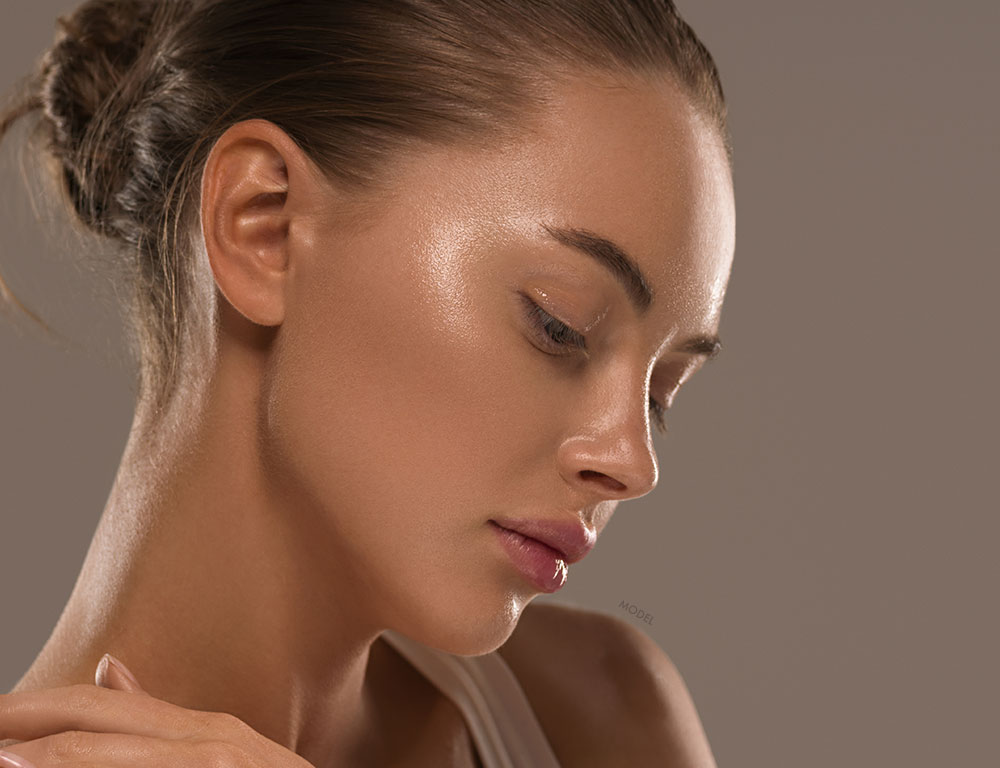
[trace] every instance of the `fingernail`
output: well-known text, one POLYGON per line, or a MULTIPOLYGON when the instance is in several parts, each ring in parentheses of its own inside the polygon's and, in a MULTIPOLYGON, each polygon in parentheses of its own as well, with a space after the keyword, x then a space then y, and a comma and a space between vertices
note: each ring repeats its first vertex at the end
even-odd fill
POLYGON ((5 751, 0 751, 0 768, 36 768, 35 765, 26 759, 5 751))
POLYGON ((108 680, 109 654, 105 654, 99 661, 95 671, 95 684, 100 687, 109 687, 108 680))
POLYGON ((105 655, 111 665, 115 667, 117 671, 137 687, 142 688, 135 677, 120 660, 109 653, 105 655))

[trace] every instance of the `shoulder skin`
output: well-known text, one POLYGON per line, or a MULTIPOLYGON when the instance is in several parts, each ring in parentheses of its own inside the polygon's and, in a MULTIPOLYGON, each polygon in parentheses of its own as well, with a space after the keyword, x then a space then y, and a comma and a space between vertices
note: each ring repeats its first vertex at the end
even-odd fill
POLYGON ((706 735, 683 677, 665 652, 640 629, 618 617, 580 607, 538 602, 527 605, 512 636, 498 651, 517 676, 560 762, 568 768, 598 768, 656 766, 660 768, 717 768, 706 735))

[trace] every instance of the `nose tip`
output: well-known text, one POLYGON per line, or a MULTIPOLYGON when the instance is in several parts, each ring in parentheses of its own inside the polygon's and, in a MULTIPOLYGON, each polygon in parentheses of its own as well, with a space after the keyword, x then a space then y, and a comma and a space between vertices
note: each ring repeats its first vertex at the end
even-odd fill
POLYGON ((658 465, 655 449, 646 420, 638 417, 623 421, 612 418, 612 414, 604 413, 602 426, 591 425, 586 431, 562 442, 559 451, 559 459, 563 476, 571 485, 583 490, 596 500, 625 500, 643 496, 655 488, 658 480, 658 465))

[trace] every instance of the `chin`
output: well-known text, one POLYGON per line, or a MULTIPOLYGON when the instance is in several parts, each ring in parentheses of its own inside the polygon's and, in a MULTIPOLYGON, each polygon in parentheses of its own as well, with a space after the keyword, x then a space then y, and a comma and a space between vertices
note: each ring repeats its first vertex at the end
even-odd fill
POLYGON ((397 632, 426 645, 451 654, 465 656, 478 656, 493 652, 505 643, 516 627, 522 611, 531 598, 524 595, 509 593, 498 602, 481 598, 472 606, 455 603, 427 608, 418 615, 393 627, 397 632))

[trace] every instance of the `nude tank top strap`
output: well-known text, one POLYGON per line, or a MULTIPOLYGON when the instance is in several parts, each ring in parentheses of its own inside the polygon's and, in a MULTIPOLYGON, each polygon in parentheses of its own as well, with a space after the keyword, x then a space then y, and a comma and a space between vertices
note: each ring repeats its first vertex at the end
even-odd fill
POLYGON ((559 763, 525 694, 512 670, 498 653, 494 652, 479 656, 458 656, 434 649, 387 629, 382 635, 426 677, 458 706, 463 714, 483 763, 483 768, 559 768, 559 763))

